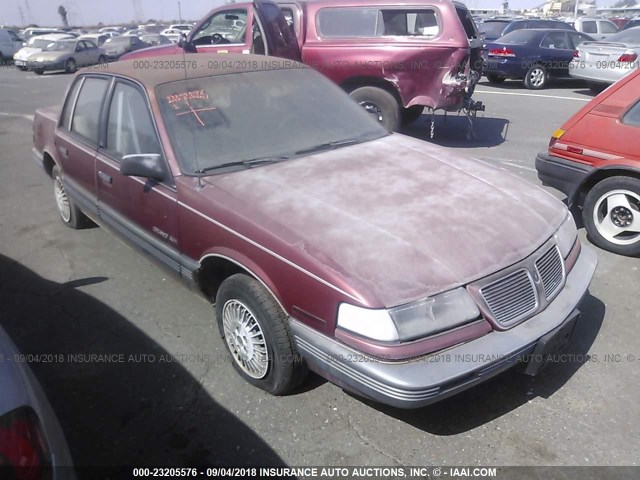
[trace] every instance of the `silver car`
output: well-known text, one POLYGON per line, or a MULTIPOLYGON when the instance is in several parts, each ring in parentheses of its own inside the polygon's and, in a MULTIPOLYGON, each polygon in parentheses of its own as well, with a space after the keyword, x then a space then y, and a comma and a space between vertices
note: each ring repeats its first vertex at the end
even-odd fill
POLYGON ((33 71, 37 74, 41 74, 45 71, 54 70, 64 70, 70 73, 74 72, 80 67, 107 63, 106 51, 99 47, 91 40, 74 38, 70 39, 57 41, 44 48, 42 52, 34 54, 28 57, 27 64, 27 68, 33 71))
POLYGON ((72 461, 63 432, 55 415, 37 380, 26 363, 27 357, 19 352, 4 330, 0 326, 0 477, 5 478, 25 478, 76 479, 72 468, 56 468, 72 466, 72 461))
POLYGON ((589 81, 591 89, 596 92, 600 91, 604 87, 615 82, 640 65, 640 27, 634 27, 611 36, 606 41, 590 42, 584 42, 579 46, 575 57, 569 66, 569 72, 572 77, 589 81))

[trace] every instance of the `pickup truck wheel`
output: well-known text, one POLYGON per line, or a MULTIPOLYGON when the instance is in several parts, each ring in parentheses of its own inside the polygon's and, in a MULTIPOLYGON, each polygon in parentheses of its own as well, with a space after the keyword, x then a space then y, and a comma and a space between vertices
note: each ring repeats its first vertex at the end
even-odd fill
POLYGON ((400 106, 392 94, 378 87, 363 87, 353 90, 349 95, 378 121, 385 128, 390 131, 397 131, 400 126, 400 106))
POLYGON ((547 69, 541 65, 532 65, 528 70, 525 75, 524 80, 524 86, 528 89, 538 90, 543 88, 547 85, 548 75, 547 69))
POLYGON ((596 184, 588 193, 583 204, 583 221, 590 240, 596 245, 604 249, 618 254, 632 256, 640 256, 640 179, 632 177, 618 176, 605 179, 596 184))
POLYGON ((231 355, 233 366, 246 381, 274 395, 282 395, 290 392, 306 378, 307 368, 294 346, 288 324, 287 316, 273 297, 261 283, 246 274, 235 274, 224 281, 218 291, 216 298, 216 315, 219 329, 227 350, 231 355))
POLYGON ((76 71, 77 67, 76 63, 74 59, 68 59, 65 65, 65 71, 68 73, 73 73, 76 71))
POLYGON ((90 221, 74 203, 69 197, 64 186, 64 185, 59 167, 55 166, 52 171, 52 176, 55 201, 60 217, 64 224, 73 229, 80 229, 87 225, 90 221))
POLYGON ((424 110, 424 106, 418 105, 406 108, 403 108, 401 112, 401 117, 402 125, 408 125, 416 121, 422 114, 424 110))
POLYGON ((500 84, 504 83, 506 79, 505 77, 501 77, 497 75, 494 74, 490 74, 486 76, 486 77, 490 84, 500 84))

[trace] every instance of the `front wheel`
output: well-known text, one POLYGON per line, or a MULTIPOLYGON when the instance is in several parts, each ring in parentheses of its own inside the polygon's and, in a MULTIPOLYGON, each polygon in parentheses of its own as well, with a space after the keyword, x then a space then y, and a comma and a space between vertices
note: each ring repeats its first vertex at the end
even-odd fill
POLYGON ((400 106, 397 100, 392 94, 381 88, 368 86, 355 89, 349 95, 358 103, 377 121, 385 128, 390 131, 397 131, 400 126, 400 106))
POLYGON ((605 179, 596 184, 588 193, 585 199, 583 207, 583 221, 590 240, 596 245, 604 249, 618 254, 632 256, 640 256, 640 179, 632 177, 618 176, 605 179))
POLYGON ((543 88, 546 86, 548 78, 548 73, 545 67, 541 65, 532 65, 528 70, 525 75, 524 80, 524 86, 528 89, 538 90, 543 88))
POLYGON ((222 283, 216 296, 216 315, 220 332, 235 369, 246 381, 274 395, 282 395, 290 392, 304 380, 307 372, 306 365, 295 349, 289 328, 287 317, 273 297, 260 282, 245 274, 235 274, 222 283))

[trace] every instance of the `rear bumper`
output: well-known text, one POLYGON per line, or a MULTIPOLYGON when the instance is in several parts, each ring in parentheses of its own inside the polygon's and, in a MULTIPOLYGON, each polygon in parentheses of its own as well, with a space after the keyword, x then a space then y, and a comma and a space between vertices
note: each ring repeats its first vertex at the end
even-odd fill
POLYGON ((329 337, 325 336, 296 320, 291 320, 291 329, 297 348, 311 369, 344 388, 383 403, 402 408, 417 408, 436 402, 484 381, 513 366, 534 350, 540 338, 560 326, 567 319, 576 315, 576 308, 585 294, 593 276, 597 262, 595 252, 583 245, 581 253, 567 279, 566 284, 562 291, 545 310, 525 322, 505 331, 494 331, 477 339, 434 354, 404 362, 386 362, 369 357, 350 348, 329 337))
POLYGON ((569 73, 571 77, 596 83, 613 84, 634 69, 629 66, 620 63, 616 66, 615 62, 611 65, 606 62, 587 62, 579 60, 574 60, 569 65, 569 73))
POLYGON ((561 191, 566 195, 571 204, 575 193, 583 182, 595 169, 592 167, 551 155, 546 152, 539 152, 536 157, 535 166, 538 173, 538 177, 544 185, 548 185, 561 191))
POLYGON ((514 57, 500 58, 488 57, 484 59, 483 66, 483 75, 493 75, 508 78, 520 78, 524 77, 526 70, 523 65, 523 61, 514 57))

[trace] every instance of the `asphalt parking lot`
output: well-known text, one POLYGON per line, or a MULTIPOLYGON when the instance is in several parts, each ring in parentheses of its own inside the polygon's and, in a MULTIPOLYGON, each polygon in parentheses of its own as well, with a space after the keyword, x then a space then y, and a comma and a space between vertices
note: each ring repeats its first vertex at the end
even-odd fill
MULTIPOLYGON (((0 322, 24 354, 46 355, 31 363, 65 430, 74 460, 79 465, 346 465, 638 465, 640 445, 640 342, 640 259, 625 258, 597 249, 599 265, 566 361, 551 366, 534 380, 513 370, 443 402, 418 410, 405 411, 383 406, 346 394, 342 389, 313 376, 296 395, 274 398, 244 382, 227 362, 210 305, 146 259, 98 227, 74 232, 59 221, 49 180, 31 159, 31 116, 36 108, 60 102, 72 77, 64 74, 33 75, 6 67, 0 69, 0 322), (121 353, 126 361, 106 361, 121 353)), ((546 147, 551 133, 593 96, 581 83, 565 83, 534 93, 510 82, 495 88, 482 81, 475 96, 486 104, 486 112, 476 119, 477 139, 465 139, 466 119, 457 116, 437 117, 434 142, 460 150, 539 184, 534 167, 535 154, 546 147)), ((426 140, 428 135, 426 116, 405 132, 426 140)))

